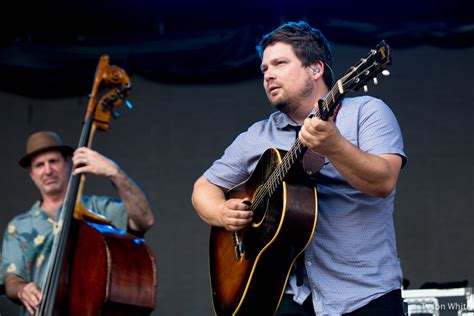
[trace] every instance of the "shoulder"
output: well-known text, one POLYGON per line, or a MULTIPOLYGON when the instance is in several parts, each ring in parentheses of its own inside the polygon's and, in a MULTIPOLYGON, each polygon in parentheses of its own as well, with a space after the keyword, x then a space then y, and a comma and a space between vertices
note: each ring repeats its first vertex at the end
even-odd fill
POLYGON ((254 144, 255 141, 266 135, 277 125, 280 120, 280 115, 279 117, 278 112, 273 112, 268 118, 254 122, 252 125, 238 135, 233 142, 233 145, 239 145, 243 147, 249 144, 254 144))
POLYGON ((375 110, 384 108, 388 108, 388 105, 382 100, 378 98, 370 96, 364 95, 365 96, 349 97, 344 98, 342 104, 342 108, 353 110, 357 110, 356 109, 365 111, 370 110, 375 110))
POLYGON ((347 118, 354 119, 354 117, 358 117, 359 122, 362 123, 368 120, 386 120, 391 121, 396 120, 393 112, 389 106, 381 99, 370 96, 359 96, 357 97, 350 97, 344 99, 342 105, 341 110, 344 114, 343 116, 347 118))
POLYGON ((291 120, 289 119, 287 115, 279 111, 277 111, 270 114, 268 118, 258 121, 254 123, 248 128, 247 132, 252 135, 265 133, 269 131, 273 130, 277 128, 282 128, 288 125, 291 120))
POLYGON ((122 201, 121 200, 113 196, 103 195, 92 195, 88 196, 84 195, 82 198, 83 203, 87 206, 90 205, 95 205, 100 204, 114 202, 119 203, 122 201))
POLYGON ((119 199, 113 196, 103 195, 92 195, 90 196, 83 196, 82 200, 85 207, 92 211, 106 216, 110 212, 124 211, 124 207, 123 202, 119 199))
POLYGON ((17 215, 10 221, 8 225, 19 225, 25 222, 27 222, 32 221, 32 220, 40 215, 41 211, 39 207, 40 202, 36 201, 34 205, 28 210, 21 213, 17 215))
POLYGON ((259 131, 268 127, 275 125, 275 123, 279 121, 280 119, 280 117, 279 112, 273 112, 268 118, 261 120, 257 121, 251 125, 248 129, 248 131, 259 131))

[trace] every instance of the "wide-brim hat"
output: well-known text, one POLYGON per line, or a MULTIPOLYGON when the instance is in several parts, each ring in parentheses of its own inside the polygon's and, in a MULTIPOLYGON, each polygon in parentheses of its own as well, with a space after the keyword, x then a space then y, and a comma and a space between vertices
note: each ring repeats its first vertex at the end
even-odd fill
POLYGON ((61 139, 57 133, 49 131, 41 131, 31 134, 27 141, 26 148, 26 154, 19 161, 20 166, 25 168, 30 166, 32 158, 37 155, 46 151, 54 150, 58 150, 67 155, 72 155, 75 149, 67 145, 64 145, 61 139))

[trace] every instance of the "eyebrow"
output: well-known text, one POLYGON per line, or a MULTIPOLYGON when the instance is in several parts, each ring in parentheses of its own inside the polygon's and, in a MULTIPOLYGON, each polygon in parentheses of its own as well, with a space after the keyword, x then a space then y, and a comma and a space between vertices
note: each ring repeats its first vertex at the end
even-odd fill
POLYGON ((54 157, 50 158, 46 160, 30 164, 34 167, 37 166, 38 166, 45 163, 45 162, 49 162, 50 163, 59 161, 59 158, 57 157, 54 157))

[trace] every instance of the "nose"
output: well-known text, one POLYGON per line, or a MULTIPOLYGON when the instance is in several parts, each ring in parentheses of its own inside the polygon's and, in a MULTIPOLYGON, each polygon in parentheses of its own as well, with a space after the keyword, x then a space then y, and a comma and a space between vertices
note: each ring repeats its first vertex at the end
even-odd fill
POLYGON ((44 166, 44 170, 45 174, 51 174, 53 170, 53 169, 50 163, 46 162, 44 166))
POLYGON ((269 68, 265 71, 264 76, 264 81, 268 83, 270 81, 275 79, 276 78, 275 73, 271 68, 269 68))

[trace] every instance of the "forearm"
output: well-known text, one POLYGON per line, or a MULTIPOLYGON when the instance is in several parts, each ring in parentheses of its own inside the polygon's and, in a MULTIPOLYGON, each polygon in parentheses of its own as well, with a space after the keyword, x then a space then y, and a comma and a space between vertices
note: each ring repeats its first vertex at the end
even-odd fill
POLYGON ((147 197, 142 189, 117 166, 116 171, 109 177, 113 183, 117 190, 118 195, 123 202, 129 219, 129 225, 132 230, 141 231, 145 231, 153 225, 154 221, 154 217, 147 197))
POLYGON ((126 174, 115 162, 86 147, 81 147, 74 152, 73 159, 74 168, 73 175, 89 173, 109 178, 117 189, 119 196, 123 202, 129 219, 128 224, 131 229, 137 231, 145 231, 153 225, 154 221, 153 214, 150 207, 148 199, 142 189, 130 178, 126 174))
POLYGON ((12 300, 23 305, 32 316, 38 310, 42 296, 41 291, 35 283, 26 281, 22 278, 16 275, 12 274, 8 274, 5 278, 5 282, 6 292, 7 296, 12 300))
POLYGON ((194 185, 192 196, 192 203, 196 211, 201 218, 207 223, 214 226, 222 226, 220 214, 223 207, 226 201, 224 193, 219 187, 211 183, 204 177, 200 177, 194 185))
POLYGON ((21 302, 19 298, 18 294, 22 288, 26 286, 29 283, 22 278, 16 275, 12 274, 9 274, 5 276, 5 288, 6 294, 10 299, 19 303, 21 302))
POLYGON ((362 192, 375 196, 383 197, 388 196, 396 184, 401 166, 401 157, 395 154, 377 155, 366 153, 353 145, 345 139, 341 139, 340 143, 335 151, 327 155, 328 158, 341 175, 355 188, 362 192))

